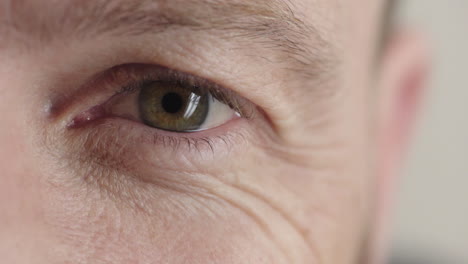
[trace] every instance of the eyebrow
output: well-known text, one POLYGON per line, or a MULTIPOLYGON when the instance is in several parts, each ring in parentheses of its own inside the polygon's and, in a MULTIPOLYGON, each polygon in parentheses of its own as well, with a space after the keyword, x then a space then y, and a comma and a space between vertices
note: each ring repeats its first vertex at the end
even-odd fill
POLYGON ((74 39, 82 39, 93 38, 107 34, 119 36, 133 36, 147 34, 156 34, 176 28, 207 31, 215 31, 223 33, 228 37, 260 43, 268 49, 277 50, 285 55, 285 60, 293 61, 295 71, 304 73, 309 77, 315 77, 329 67, 333 59, 330 55, 333 45, 325 40, 315 26, 306 22, 290 0, 143 0, 139 1, 131 0, 73 0, 55 1, 11 0, 0 4, 0 13, 3 17, 0 21, 0 33, 4 36, 22 36, 22 40, 33 38, 43 43, 60 38, 73 36, 74 39))

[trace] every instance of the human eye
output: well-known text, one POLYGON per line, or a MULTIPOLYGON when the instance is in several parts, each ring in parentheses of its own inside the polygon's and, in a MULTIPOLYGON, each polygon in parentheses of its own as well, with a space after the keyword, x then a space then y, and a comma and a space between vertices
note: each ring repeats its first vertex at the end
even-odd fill
POLYGON ((154 81, 143 85, 140 89, 137 100, 139 116, 142 121, 147 125, 159 129, 177 132, 196 132, 210 129, 219 126, 239 115, 237 112, 226 104, 220 101, 208 90, 194 85, 181 83, 176 81, 154 81))
POLYGON ((111 69, 103 78, 107 78, 103 83, 117 88, 117 92, 100 105, 94 106, 89 110, 82 113, 72 120, 71 126, 75 127, 100 118, 111 117, 118 117, 142 123, 149 127, 160 130, 177 133, 195 133, 219 127, 232 120, 249 117, 252 112, 251 103, 229 90, 203 78, 157 66, 145 65, 123 65, 111 69))
POLYGON ((230 88, 209 79, 197 75, 152 64, 125 64, 112 67, 97 74, 84 82, 81 95, 74 96, 75 104, 65 120, 68 142, 73 142, 67 151, 76 154, 75 158, 98 164, 105 170, 109 165, 113 169, 122 167, 140 175, 152 175, 152 169, 175 171, 189 170, 187 164, 194 166, 205 166, 212 161, 227 161, 226 156, 245 147, 247 142, 259 140, 251 138, 257 134, 257 120, 263 120, 256 105, 230 88))

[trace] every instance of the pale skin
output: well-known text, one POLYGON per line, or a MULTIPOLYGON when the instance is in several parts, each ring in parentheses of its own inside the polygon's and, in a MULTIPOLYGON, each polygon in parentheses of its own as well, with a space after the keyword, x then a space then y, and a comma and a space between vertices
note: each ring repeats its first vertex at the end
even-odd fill
POLYGON ((148 1, 112 0, 104 1, 0 0, 0 110, 2 117, 0 134, 0 263, 246 263, 351 264, 380 262, 393 184, 423 83, 427 57, 421 41, 410 34, 396 34, 385 44, 383 53, 379 52, 384 1, 371 0, 183 1, 148 1), (187 134, 163 131, 123 118, 91 117, 78 128, 69 126, 70 122, 107 97, 115 87, 91 82, 94 77, 115 66, 127 64, 160 65, 214 82, 247 100, 254 112, 249 118, 240 117, 208 130, 187 134))

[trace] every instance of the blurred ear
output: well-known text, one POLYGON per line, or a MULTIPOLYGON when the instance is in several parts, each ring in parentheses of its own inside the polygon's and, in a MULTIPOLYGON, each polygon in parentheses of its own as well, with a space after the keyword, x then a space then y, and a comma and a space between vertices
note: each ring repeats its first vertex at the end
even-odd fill
MULTIPOLYGON (((429 67, 429 54, 426 42, 422 36, 412 33, 396 33, 387 45, 381 60, 378 85, 379 102, 378 125, 378 150, 377 157, 378 189, 377 220, 375 233, 377 237, 375 243, 378 248, 374 252, 381 252, 385 238, 385 231, 392 207, 396 177, 399 172, 403 158, 407 149, 408 143, 418 109, 423 95, 429 67)), ((376 259, 374 263, 380 263, 376 259)))
POLYGON ((402 157, 405 152, 418 110, 423 96, 429 69, 429 53, 425 39, 419 35, 405 32, 396 34, 391 39, 383 55, 379 75, 379 98, 380 104, 378 125, 380 141, 380 150, 384 152, 382 156, 386 170, 390 168, 390 174, 394 174, 395 170, 398 170, 402 157))

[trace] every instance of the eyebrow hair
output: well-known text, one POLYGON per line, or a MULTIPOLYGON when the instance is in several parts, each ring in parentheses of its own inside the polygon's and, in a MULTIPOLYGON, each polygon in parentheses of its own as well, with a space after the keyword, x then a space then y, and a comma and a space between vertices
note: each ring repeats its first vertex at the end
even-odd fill
POLYGON ((9 0, 0 5, 0 16, 4 17, 0 22, 0 34, 21 36, 25 39, 33 38, 43 43, 66 36, 78 39, 94 38, 106 34, 121 36, 133 36, 143 34, 155 34, 176 28, 186 28, 192 30, 218 31, 224 33, 230 38, 236 38, 259 43, 272 50, 276 49, 285 55, 285 61, 292 61, 296 67, 292 69, 311 77, 315 77, 324 71, 329 69, 332 61, 332 47, 314 26, 304 20, 290 0, 143 0, 139 1, 131 0, 69 0, 57 1, 9 0))

